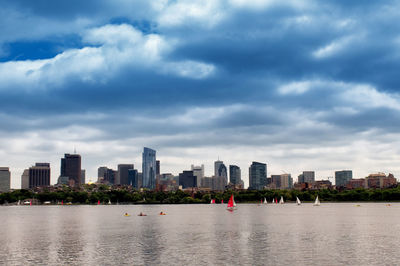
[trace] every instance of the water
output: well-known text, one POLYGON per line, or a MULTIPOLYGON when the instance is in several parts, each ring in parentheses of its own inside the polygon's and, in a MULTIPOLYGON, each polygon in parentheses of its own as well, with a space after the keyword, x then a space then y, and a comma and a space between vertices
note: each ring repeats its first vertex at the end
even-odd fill
POLYGON ((361 203, 359 208, 353 203, 323 203, 318 208, 308 204, 297 206, 293 204, 259 206, 255 204, 239 204, 237 211, 229 212, 221 205, 168 205, 68 206, 24 206, 0 207, 0 264, 13 265, 156 265, 294 265, 391 265, 398 264, 399 259, 398 242, 400 238, 400 203, 392 203, 390 207, 383 203, 361 203), (141 211, 149 215, 145 217, 136 216, 141 211), (132 214, 129 218, 123 216, 124 212, 132 214), (167 212, 165 216, 157 215, 161 211, 167 212))

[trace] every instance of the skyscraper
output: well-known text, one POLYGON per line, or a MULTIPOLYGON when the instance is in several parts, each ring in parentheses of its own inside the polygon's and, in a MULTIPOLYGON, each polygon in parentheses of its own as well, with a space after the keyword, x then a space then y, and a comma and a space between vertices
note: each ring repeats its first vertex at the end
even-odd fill
POLYGON ((304 183, 308 183, 310 184, 315 182, 315 172, 313 171, 303 171, 303 175, 302 173, 304 179, 304 183))
POLYGON ((29 189, 29 169, 25 169, 21 177, 21 189, 29 189))
POLYGON ((156 175, 160 175, 160 161, 158 160, 156 160, 156 175))
POLYGON ((69 184, 72 186, 79 186, 81 183, 81 156, 78 154, 65 154, 63 159, 62 157, 61 162, 61 171, 60 176, 67 177, 69 178, 69 184))
POLYGON ((336 171, 335 174, 335 183, 336 187, 342 187, 346 186, 346 185, 352 178, 352 170, 344 170, 340 171, 336 171))
POLYGON ((150 189, 155 189, 156 177, 156 151, 146 147, 144 147, 144 150, 142 156, 142 170, 143 174, 142 181, 142 187, 150 189))
POLYGON ((239 167, 235 165, 230 165, 229 168, 229 173, 230 183, 234 184, 232 185, 236 185, 240 184, 241 180, 241 171, 240 167, 239 167))
POLYGON ((197 166, 191 165, 191 170, 193 171, 193 175, 197 177, 197 187, 200 187, 201 185, 201 181, 204 176, 204 164, 200 165, 202 166, 197 166))
POLYGON ((183 173, 180 173, 179 176, 179 185, 182 186, 183 190, 185 188, 189 188, 196 187, 197 185, 197 178, 198 177, 194 176, 193 171, 183 171, 183 173))
POLYGON ((33 188, 43 186, 49 186, 50 184, 50 163, 36 163, 35 166, 30 167, 29 170, 29 188, 33 188))
POLYGON ((267 184, 267 165, 263 163, 256 162, 252 162, 252 164, 249 169, 249 189, 260 190, 262 190, 267 184))
POLYGON ((117 184, 124 185, 129 185, 129 170, 133 170, 134 169, 134 165, 132 164, 119 164, 118 166, 117 181, 118 179, 117 184))
POLYGON ((118 172, 105 166, 98 168, 98 182, 114 185, 115 183, 117 173, 118 172))
POLYGON ((9 167, 0 167, 0 192, 8 192, 10 189, 10 184, 11 174, 9 170, 9 167))
POLYGON ((214 176, 219 176, 219 173, 218 175, 220 165, 224 164, 223 163, 223 161, 218 160, 214 162, 214 176))
POLYGON ((215 177, 222 177, 223 179, 224 186, 226 186, 228 182, 227 171, 227 169, 223 162, 218 160, 219 161, 215 161, 214 164, 215 177))
POLYGON ((139 175, 138 171, 135 169, 129 169, 128 172, 128 179, 129 185, 137 189, 140 188, 139 175))
POLYGON ((87 170, 83 169, 81 171, 81 184, 85 184, 86 182, 86 171, 87 170))

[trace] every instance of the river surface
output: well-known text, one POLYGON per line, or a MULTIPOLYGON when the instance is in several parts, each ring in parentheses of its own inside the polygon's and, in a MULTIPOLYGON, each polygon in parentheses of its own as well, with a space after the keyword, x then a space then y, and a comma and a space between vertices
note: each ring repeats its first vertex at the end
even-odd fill
POLYGON ((98 206, 0 206, 0 265, 7 265, 199 265, 397 265, 400 260, 400 203, 358 203, 323 203, 318 208, 309 203, 298 206, 294 204, 275 205, 239 204, 236 211, 228 212, 225 205, 122 205, 98 206), (136 216, 140 212, 147 213, 146 217, 136 216), (157 214, 162 210, 168 215, 162 216, 157 214), (131 217, 123 217, 125 212, 130 213, 131 217))

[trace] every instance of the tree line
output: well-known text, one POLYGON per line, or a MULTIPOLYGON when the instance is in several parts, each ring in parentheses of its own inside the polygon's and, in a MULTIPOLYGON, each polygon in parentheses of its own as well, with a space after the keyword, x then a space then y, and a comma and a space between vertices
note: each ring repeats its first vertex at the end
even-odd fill
POLYGON ((196 192, 182 191, 181 190, 168 192, 148 191, 146 190, 141 192, 130 188, 113 188, 104 185, 100 186, 88 186, 78 190, 67 187, 53 191, 48 189, 38 192, 22 189, 0 194, 0 204, 11 204, 28 199, 34 199, 41 203, 48 201, 54 204, 58 203, 87 204, 96 204, 99 202, 106 205, 109 201, 113 204, 185 204, 196 203, 210 203, 211 199, 215 199, 216 203, 220 203, 222 200, 226 203, 233 193, 236 203, 254 203, 263 201, 265 199, 270 202, 275 199, 279 200, 281 196, 287 201, 296 201, 296 196, 303 202, 313 202, 318 195, 321 201, 340 202, 363 201, 400 201, 400 188, 380 189, 361 189, 339 191, 326 189, 320 190, 307 190, 303 191, 293 190, 249 190, 237 191, 227 190, 223 192, 206 192, 200 191, 196 192))

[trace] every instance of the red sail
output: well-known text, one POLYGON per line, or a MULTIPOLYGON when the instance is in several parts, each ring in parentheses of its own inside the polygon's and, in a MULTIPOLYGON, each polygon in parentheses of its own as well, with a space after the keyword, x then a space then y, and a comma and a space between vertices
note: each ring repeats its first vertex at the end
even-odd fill
POLYGON ((229 208, 233 208, 234 206, 233 202, 234 202, 233 198, 233 194, 232 194, 228 202, 227 208, 228 207, 229 208))

